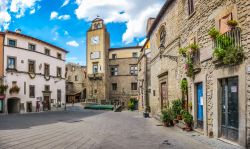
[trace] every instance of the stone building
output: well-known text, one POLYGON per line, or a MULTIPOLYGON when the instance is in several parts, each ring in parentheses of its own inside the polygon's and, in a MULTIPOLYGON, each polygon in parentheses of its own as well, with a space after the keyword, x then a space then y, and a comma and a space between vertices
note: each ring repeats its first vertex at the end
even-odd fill
POLYGON ((18 113, 33 112, 43 110, 52 110, 55 108, 64 108, 65 102, 65 58, 67 51, 61 48, 36 38, 23 34, 19 31, 15 32, 10 31, 6 31, 1 33, 4 37, 0 42, 2 44, 0 52, 4 51, 0 64, 3 65, 4 63, 4 67, 0 69, 3 79, 3 84, 8 86, 8 89, 4 97, 5 97, 3 104, 4 104, 4 113, 18 113))
POLYGON ((68 103, 77 102, 81 102, 85 101, 86 97, 86 93, 87 73, 86 66, 82 66, 78 64, 71 63, 67 63, 69 64, 66 64, 66 74, 67 72, 66 81, 66 102, 68 103))
POLYGON ((127 100, 131 97, 135 97, 137 94, 137 64, 138 54, 141 47, 134 47, 114 48, 110 48, 110 37, 103 20, 99 18, 97 18, 91 22, 93 23, 87 33, 87 96, 87 102, 107 103, 111 103, 114 101, 126 104, 127 100))
POLYGON ((185 99, 186 105, 193 105, 188 108, 194 117, 194 128, 199 131, 208 136, 217 138, 244 146, 250 146, 250 120, 248 119, 250 111, 248 106, 250 94, 249 93, 250 63, 248 59, 250 46, 250 27, 249 18, 250 6, 248 0, 228 0, 224 1, 218 0, 205 1, 199 0, 187 0, 183 1, 169 0, 163 6, 151 27, 147 36, 150 40, 151 58, 151 86, 150 105, 152 114, 156 115, 173 100, 180 98, 185 99), (224 39, 230 39, 230 48, 226 55, 232 56, 226 59, 224 54, 223 61, 216 59, 216 55, 212 55, 215 49, 222 48, 224 39), (234 50, 239 54, 242 47, 246 59, 240 63, 241 58, 237 59, 239 63, 233 63, 234 61, 227 62, 235 57, 235 53, 228 53, 234 50), (180 87, 180 83, 183 79, 187 79, 188 83, 188 94, 184 97, 180 87), (223 35, 213 38, 207 33, 213 28, 223 35), (238 28, 230 27, 229 20, 236 20, 238 23, 238 28), (188 50, 189 54, 179 54, 180 48, 188 50), (194 48, 198 51, 193 52, 194 48))
POLYGON ((148 38, 145 43, 140 52, 140 55, 138 61, 138 97, 139 105, 138 103, 139 109, 139 111, 144 112, 146 112, 146 107, 149 107, 149 100, 151 88, 151 80, 150 76, 151 74, 150 67, 151 57, 151 53, 150 46, 148 38))
POLYGON ((115 101, 118 102, 123 105, 126 105, 130 98, 137 98, 137 81, 138 69, 137 65, 138 59, 138 55, 141 48, 141 47, 135 46, 137 47, 135 47, 113 48, 109 49, 109 65, 110 83, 109 81, 110 87, 109 98, 111 101, 115 101))

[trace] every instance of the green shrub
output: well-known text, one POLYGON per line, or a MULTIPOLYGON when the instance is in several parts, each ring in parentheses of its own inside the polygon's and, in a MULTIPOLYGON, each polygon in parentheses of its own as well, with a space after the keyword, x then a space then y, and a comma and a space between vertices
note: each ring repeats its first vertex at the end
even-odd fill
POLYGON ((244 53, 242 48, 230 47, 227 50, 227 51, 223 59, 223 63, 227 65, 231 64, 232 65, 238 64, 242 62, 244 58, 244 53))
POLYGON ((189 113, 187 112, 183 117, 184 122, 187 124, 192 124, 193 122, 193 116, 189 113))
POLYGON ((128 103, 128 109, 132 111, 135 110, 135 106, 136 100, 135 98, 131 98, 129 102, 128 103))
POLYGON ((197 44, 193 43, 189 45, 189 47, 192 51, 194 53, 198 51, 199 50, 199 46, 197 44))
POLYGON ((213 54, 217 59, 222 60, 223 60, 224 56, 225 58, 226 52, 224 49, 221 48, 215 48, 213 54))
POLYGON ((239 23, 235 20, 228 20, 227 23, 229 26, 236 27, 238 24, 239 23))
POLYGON ((182 100, 180 99, 176 99, 178 100, 173 100, 172 103, 172 107, 171 105, 172 109, 172 110, 174 118, 176 118, 178 114, 179 116, 181 114, 182 106, 182 100))
POLYGON ((209 32, 208 34, 213 38, 215 38, 219 35, 220 35, 219 31, 214 28, 212 28, 209 32))
POLYGON ((182 92, 186 93, 188 89, 188 81, 185 79, 184 78, 181 82, 181 88, 182 92))
POLYGON ((188 77, 193 77, 194 73, 194 71, 193 60, 189 57, 187 60, 186 64, 187 70, 186 74, 187 74, 188 77))
POLYGON ((187 50, 187 48, 179 48, 179 54, 183 56, 186 56, 187 50))
POLYGON ((169 122, 173 120, 174 118, 172 109, 168 108, 170 109, 166 109, 162 111, 162 113, 161 118, 162 122, 169 122))

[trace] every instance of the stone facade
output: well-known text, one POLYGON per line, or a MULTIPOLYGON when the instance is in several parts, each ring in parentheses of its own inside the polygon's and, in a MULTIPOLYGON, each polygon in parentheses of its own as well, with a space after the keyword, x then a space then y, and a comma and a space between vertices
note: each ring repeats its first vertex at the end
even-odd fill
POLYGON ((138 87, 139 85, 138 92, 138 96, 139 104, 138 104, 140 113, 141 112, 147 112, 145 107, 149 107, 149 99, 151 88, 151 76, 150 78, 151 70, 150 64, 151 58, 151 52, 150 47, 149 40, 147 40, 140 52, 140 56, 138 62, 138 87))
POLYGON ((119 102, 121 104, 126 106, 130 98, 137 98, 137 85, 135 89, 132 89, 132 83, 136 83, 137 84, 137 77, 138 67, 137 69, 138 55, 141 48, 142 47, 126 47, 122 48, 113 48, 109 50, 109 61, 110 81, 110 90, 109 97, 110 95, 110 100, 119 102), (132 67, 136 69, 134 74, 131 73, 131 67, 132 67), (112 74, 112 71, 116 68, 117 68, 117 72, 116 72, 112 74), (116 55, 117 56, 112 58, 112 55, 116 55), (137 53, 135 54, 133 58, 133 53, 137 53), (116 87, 114 87, 114 84, 116 84, 116 87))
POLYGON ((87 102, 95 102, 104 104, 117 102, 126 106, 128 100, 132 97, 136 97, 137 93, 137 84, 135 85, 135 90, 131 90, 131 83, 137 83, 137 73, 131 75, 130 70, 130 66, 134 66, 133 68, 137 67, 138 54, 141 48, 142 47, 132 47, 114 48, 110 48, 110 39, 109 34, 102 19, 96 18, 92 23, 91 27, 87 33, 87 76, 88 76, 87 83, 87 102), (116 74, 111 75, 111 71, 117 71, 115 73, 116 74), (114 66, 118 68, 114 70, 114 66))
POLYGON ((71 63, 69 63, 67 64, 66 65, 67 76, 66 81, 66 98, 67 102, 72 102, 73 99, 75 101, 73 102, 78 102, 85 101, 86 97, 87 74, 86 70, 87 71, 85 66, 80 66, 82 65, 71 63))
POLYGON ((249 60, 247 59, 241 64, 234 66, 216 66, 213 55, 214 41, 208 34, 209 30, 214 27, 221 32, 224 29, 221 22, 224 17, 231 13, 232 20, 237 20, 241 29, 241 45, 244 50, 245 56, 249 57, 248 53, 250 48, 250 26, 249 22, 250 2, 247 0, 229 0, 225 1, 217 0, 208 1, 194 0, 194 12, 189 14, 188 1, 169 0, 165 4, 156 19, 148 35, 150 42, 152 52, 151 69, 151 87, 152 91, 150 97, 150 104, 152 112, 154 115, 160 112, 162 107, 169 104, 173 100, 182 97, 180 85, 181 80, 185 78, 188 80, 188 100, 192 102, 192 108, 190 111, 194 117, 194 127, 197 128, 197 84, 202 82, 203 90, 203 95, 202 99, 203 107, 203 133, 210 137, 230 139, 222 135, 222 122, 221 113, 222 109, 221 104, 222 100, 220 91, 222 92, 220 82, 226 78, 236 77, 238 80, 238 88, 232 87, 233 92, 238 92, 238 128, 237 139, 233 140, 240 145, 245 146, 250 144, 250 122, 248 118, 250 114, 249 101, 250 94, 248 94, 249 88, 249 60), (185 70, 185 64, 188 58, 178 55, 179 48, 186 47, 194 42, 199 45, 200 54, 196 59, 200 61, 194 67, 198 70, 194 77, 187 77, 185 70), (163 27, 166 32, 166 39, 162 47, 160 42, 161 30, 163 27), (163 86, 167 93, 161 91, 161 84, 167 82, 167 87, 163 86))
POLYGON ((87 82, 88 86, 87 93, 87 100, 100 103, 103 101, 107 101, 109 98, 109 87, 107 83, 105 82, 109 82, 109 79, 107 75, 108 73, 108 50, 110 46, 110 38, 103 20, 99 18, 97 18, 91 22, 93 23, 87 33, 87 55, 86 53, 87 59, 87 74, 88 78, 87 82))

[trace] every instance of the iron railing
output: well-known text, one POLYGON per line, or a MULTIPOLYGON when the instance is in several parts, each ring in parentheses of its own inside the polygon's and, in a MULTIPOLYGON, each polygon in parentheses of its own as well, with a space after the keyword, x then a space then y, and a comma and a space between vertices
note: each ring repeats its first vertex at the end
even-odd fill
POLYGON ((214 44, 214 48, 222 48, 232 46, 236 48, 240 48, 242 44, 241 41, 241 29, 238 27, 234 27, 236 28, 232 28, 231 30, 216 38, 214 44))

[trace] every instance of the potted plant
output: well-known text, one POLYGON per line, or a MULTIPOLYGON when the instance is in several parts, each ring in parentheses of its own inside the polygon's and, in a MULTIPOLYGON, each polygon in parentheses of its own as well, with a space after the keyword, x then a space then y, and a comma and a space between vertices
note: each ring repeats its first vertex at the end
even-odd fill
POLYGON ((171 105, 173 113, 175 120, 174 118, 174 123, 178 123, 178 121, 182 119, 181 113, 182 107, 182 100, 181 99, 177 99, 177 100, 172 101, 172 107, 171 105))
POLYGON ((150 111, 150 106, 146 106, 145 112, 143 112, 143 116, 144 118, 148 118, 149 116, 149 114, 151 110, 150 111))
POLYGON ((219 31, 214 28, 213 28, 207 33, 214 39, 216 39, 217 36, 220 35, 219 31))
POLYGON ((192 53, 194 53, 198 51, 199 50, 199 46, 197 44, 193 43, 189 45, 189 49, 190 48, 192 53))
POLYGON ((8 86, 6 85, 0 85, 0 95, 4 95, 4 94, 8 88, 8 86))
POLYGON ((170 127, 172 123, 171 121, 173 121, 172 115, 171 114, 171 110, 170 109, 166 109, 162 111, 161 119, 163 123, 163 126, 168 127, 170 127))
POLYGON ((11 87, 9 91, 10 94, 14 94, 14 93, 18 94, 20 90, 20 88, 19 87, 15 85, 16 86, 11 87))
POLYGON ((228 20, 227 22, 227 26, 228 24, 231 28, 235 28, 238 24, 239 23, 235 20, 228 20))
POLYGON ((131 98, 129 102, 128 103, 128 109, 132 111, 136 110, 135 109, 135 99, 131 98))
POLYGON ((188 111, 184 110, 182 112, 182 116, 186 126, 186 128, 184 128, 188 131, 191 131, 192 129, 193 117, 188 111))

